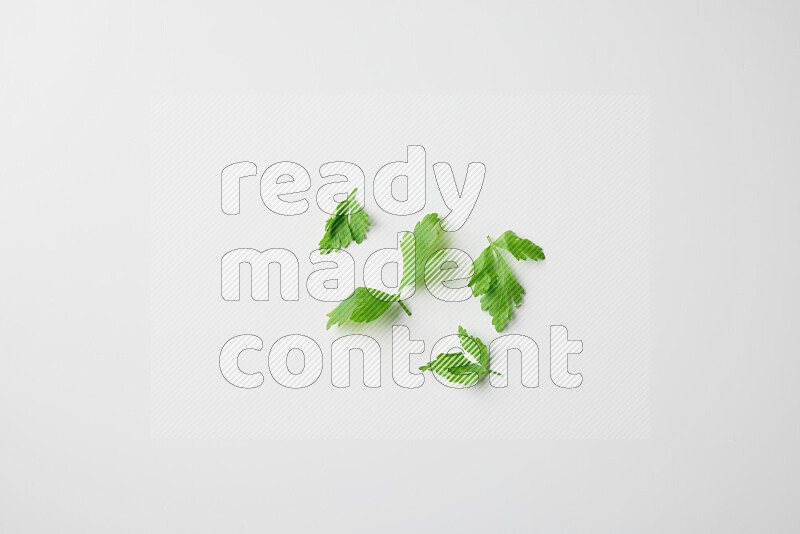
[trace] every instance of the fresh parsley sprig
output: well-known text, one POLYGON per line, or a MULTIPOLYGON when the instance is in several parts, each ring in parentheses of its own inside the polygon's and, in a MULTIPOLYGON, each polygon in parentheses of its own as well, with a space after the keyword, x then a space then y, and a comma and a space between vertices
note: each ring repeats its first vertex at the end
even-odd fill
POLYGON ((499 250, 504 249, 508 251, 518 260, 544 260, 545 256, 541 248, 529 240, 518 237, 514 232, 508 230, 494 241, 487 235, 488 245, 473 263, 472 275, 468 283, 472 290, 475 297, 480 296, 481 308, 492 316, 492 322, 497 332, 503 331, 513 314, 513 309, 521 304, 522 296, 525 292, 522 286, 518 283, 499 250))
POLYGON ((327 324, 327 330, 334 324, 340 326, 349 320, 353 322, 371 322, 384 314, 395 301, 408 315, 412 314, 405 305, 398 300, 398 295, 391 295, 372 288, 357 287, 352 294, 328 314, 329 320, 327 324))
POLYGON ((364 240, 370 224, 369 218, 365 211, 358 203, 355 198, 356 188, 346 199, 338 204, 333 214, 326 222, 324 235, 319 244, 320 254, 325 254, 345 248, 354 240, 358 245, 364 240))
POLYGON ((479 338, 469 335, 463 327, 459 325, 459 332, 458 336, 463 350, 474 358, 475 362, 466 357, 463 353, 441 353, 430 363, 419 368, 420 371, 430 370, 451 382, 469 386, 479 381, 486 375, 490 373, 500 375, 500 373, 489 369, 489 355, 487 347, 479 338))
POLYGON ((403 259, 403 275, 398 287, 398 295, 404 287, 412 285, 423 275, 425 266, 435 249, 443 232, 438 214, 432 213, 425 216, 414 226, 413 235, 407 234, 401 239, 400 246, 403 259))

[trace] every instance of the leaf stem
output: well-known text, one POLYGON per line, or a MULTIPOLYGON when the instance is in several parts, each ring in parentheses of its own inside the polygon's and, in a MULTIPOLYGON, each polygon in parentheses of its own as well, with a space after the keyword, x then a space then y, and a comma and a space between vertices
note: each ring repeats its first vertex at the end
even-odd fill
POLYGON ((406 313, 409 317, 410 316, 412 315, 409 309, 404 305, 402 301, 398 300, 397 302, 400 306, 406 313))

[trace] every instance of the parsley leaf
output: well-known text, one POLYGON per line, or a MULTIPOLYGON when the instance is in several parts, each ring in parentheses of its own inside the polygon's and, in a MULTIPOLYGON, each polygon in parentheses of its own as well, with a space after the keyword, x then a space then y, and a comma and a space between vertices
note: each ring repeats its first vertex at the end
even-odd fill
POLYGON ((532 259, 536 261, 545 259, 545 256, 541 248, 529 240, 518 237, 513 231, 507 230, 493 243, 498 247, 502 248, 512 253, 517 260, 523 260, 532 259))
POLYGON ((468 335, 465 329, 461 326, 459 326, 459 339, 463 349, 469 354, 473 356, 481 366, 488 368, 489 360, 488 350, 486 346, 479 338, 468 335))
POLYGON ((482 310, 488 311, 493 318, 492 322, 497 332, 502 331, 512 316, 514 307, 518 307, 522 301, 522 297, 525 293, 523 288, 516 280, 508 265, 501 254, 500 249, 508 250, 517 260, 544 260, 545 256, 541 248, 529 240, 518 237, 515 233, 509 230, 505 232, 495 241, 487 236, 490 244, 478 257, 473 263, 473 272, 468 284, 472 288, 474 297, 480 296, 482 310))
POLYGON ((370 225, 369 217, 355 199, 355 190, 343 201, 338 204, 333 215, 326 221, 325 234, 319 244, 320 254, 326 254, 346 248, 354 240, 357 244, 362 242, 370 225))
POLYGON ((392 303, 397 302, 410 316, 410 312, 398 299, 398 295, 391 295, 372 288, 358 287, 349 297, 344 300, 333 310, 326 315, 330 318, 326 330, 335 324, 340 326, 349 320, 355 322, 371 322, 379 317, 388 310, 392 303))
POLYGON ((501 374, 489 369, 489 356, 487 347, 478 337, 469 336, 463 327, 459 325, 459 339, 463 350, 475 358, 477 363, 469 359, 463 353, 441 353, 430 363, 419 368, 420 371, 430 370, 451 382, 463 384, 469 386, 477 382, 488 373, 501 374))
POLYGON ((404 287, 414 284, 419 277, 423 274, 426 263, 431 256, 437 243, 443 232, 438 214, 432 213, 427 215, 414 226, 413 235, 406 234, 400 244, 403 260, 403 274, 398 289, 398 295, 404 287))

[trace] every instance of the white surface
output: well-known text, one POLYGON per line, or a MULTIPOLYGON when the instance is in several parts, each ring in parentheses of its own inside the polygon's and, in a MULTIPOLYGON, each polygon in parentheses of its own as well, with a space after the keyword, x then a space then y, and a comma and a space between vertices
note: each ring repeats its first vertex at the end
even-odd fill
POLYGON ((797 326, 798 218, 798 4, 794 2, 717 2, 421 3, 219 3, 13 3, 0 10, 0 93, 3 193, 2 331, 4 372, 0 376, 2 451, 0 459, 0 530, 11 532, 265 531, 448 532, 455 522, 463 531, 666 532, 750 531, 793 532, 800 526, 794 506, 798 477, 795 373, 799 368, 791 338, 797 326), (651 439, 626 441, 154 441, 150 439, 150 371, 148 319, 149 105, 151 94, 196 93, 595 93, 651 95, 652 265, 651 439))
MULTIPOLYGON (((154 437, 467 438, 581 437, 646 438, 650 436, 649 375, 650 294, 648 137, 649 101, 642 96, 322 96, 179 97, 159 99, 153 117, 151 306, 153 430, 154 437), (317 248, 327 217, 315 203, 315 191, 323 183, 317 171, 327 158, 356 162, 366 174, 366 209, 373 223, 364 242, 345 249, 355 259, 355 284, 379 287, 364 274, 367 258, 381 249, 397 247, 397 232, 408 231, 427 213, 448 214, 431 168, 435 162, 449 161, 463 182, 467 163, 479 160, 487 170, 481 193, 465 226, 442 237, 442 245, 461 249, 475 257, 508 228, 544 247, 545 262, 518 262, 508 253, 509 267, 527 293, 503 332, 497 333, 477 297, 464 302, 444 302, 431 296, 422 283, 405 302, 412 311, 410 318, 396 305, 375 322, 326 329, 327 315, 337 304, 311 298, 305 284, 313 268, 308 255, 317 248), (425 352, 410 357, 413 372, 439 354, 433 345, 462 326, 488 344, 504 335, 524 335, 539 344, 539 388, 522 387, 520 359, 528 370, 536 355, 511 353, 507 372, 509 387, 495 390, 485 381, 469 391, 450 391, 427 372, 418 390, 400 388, 392 375, 392 325, 408 326, 412 339, 424 341, 425 352), (426 194, 419 213, 397 216, 377 206, 373 179, 379 167, 405 157, 408 143, 421 143, 426 153, 426 194), (301 391, 280 387, 271 375, 267 361, 281 356, 270 352, 274 342, 295 333, 308 337, 321 349, 323 374, 301 391), (307 212, 291 216, 277 215, 262 203, 259 181, 268 165, 288 159, 309 170, 311 190, 287 198, 310 198, 307 212), (381 390, 363 387, 361 354, 353 355, 350 373, 354 386, 345 391, 331 385, 331 346, 335 339, 350 334, 369 335, 381 345, 381 390), (282 249, 299 264, 298 298, 288 301, 291 269, 272 268, 268 279, 246 267, 227 275, 241 300, 224 300, 221 295, 221 257, 229 251, 248 247, 259 250, 282 249), (263 373, 267 378, 262 387, 245 392, 221 378, 220 351, 229 338, 243 334, 260 336, 263 350, 241 353, 238 365, 247 373, 263 373), (566 325, 571 339, 583 341, 583 351, 569 357, 569 370, 583 375, 584 384, 572 389, 558 387, 551 378, 550 325, 566 325), (226 216, 220 207, 220 173, 228 164, 250 158, 259 166, 255 176, 240 180, 240 214, 226 216), (271 286, 269 300, 252 300, 250 288, 271 286)), ((495 365, 505 356, 495 345, 495 365)), ((321 363, 307 355, 310 369, 321 363)))

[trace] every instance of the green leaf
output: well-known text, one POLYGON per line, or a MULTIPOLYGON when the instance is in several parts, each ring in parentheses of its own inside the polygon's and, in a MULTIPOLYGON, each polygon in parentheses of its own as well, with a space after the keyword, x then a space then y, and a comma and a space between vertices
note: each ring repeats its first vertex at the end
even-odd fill
POLYGON ((493 243, 498 247, 505 249, 512 253, 517 260, 524 260, 531 259, 535 261, 544 260, 545 256, 541 248, 529 240, 518 237, 512 230, 507 230, 493 243))
POLYGON ((491 285, 488 291, 481 296, 481 307, 483 311, 488 311, 493 318, 492 322, 498 332, 503 330, 512 316, 514 307, 518 307, 521 303, 524 290, 514 277, 510 269, 499 253, 495 270, 491 276, 491 285))
POLYGON ((494 253, 494 249, 490 246, 483 250, 476 260, 473 263, 473 273, 468 285, 473 288, 473 295, 477 296, 484 293, 489 290, 491 283, 491 275, 495 269, 496 259, 494 253))
POLYGON ((474 384, 478 381, 479 375, 475 373, 471 373, 457 374, 450 371, 451 368, 460 368, 465 366, 472 365, 472 362, 460 353, 443 353, 438 355, 435 359, 428 364, 419 368, 420 371, 424 371, 429 370, 441 376, 451 382, 463 384, 467 386, 474 384))
POLYGON ((413 235, 407 234, 402 239, 400 244, 403 261, 403 274, 398 289, 398 293, 405 287, 414 283, 423 274, 426 263, 434 252, 437 243, 443 232, 438 214, 432 213, 427 215, 414 226, 413 235))
POLYGON ((464 351, 476 358, 477 363, 470 360, 462 353, 441 353, 430 363, 419 368, 422 371, 430 370, 451 382, 463 384, 469 386, 475 383, 488 373, 501 374, 489 369, 489 359, 488 350, 483 342, 479 338, 469 335, 463 327, 459 325, 459 340, 464 351))
POLYGON ((465 329, 461 326, 459 326, 459 338, 462 348, 476 359, 480 365, 488 368, 489 361, 488 350, 484 343, 479 338, 468 335, 465 329))
POLYGON ((490 244, 478 257, 473 263, 472 274, 468 284, 472 289, 473 295, 480 298, 481 308, 492 316, 492 322, 498 332, 503 330, 512 317, 514 308, 519 306, 525 293, 523 288, 516 280, 512 272, 500 252, 501 248, 510 251, 517 260, 533 259, 535 261, 545 258, 542 249, 530 241, 519 237, 511 231, 506 231, 495 242, 488 238, 490 244))
POLYGON ((357 202, 355 198, 356 188, 346 199, 337 205, 333 215, 326 221, 325 234, 319 244, 320 254, 326 254, 346 248, 352 240, 359 244, 365 239, 366 233, 370 225, 369 217, 357 202))
POLYGON ((470 365, 465 365, 453 367, 449 367, 448 371, 453 374, 463 374, 476 373, 480 375, 485 374, 489 372, 485 367, 479 364, 468 364, 470 365))
POLYGON ((392 303, 398 301, 398 295, 390 295, 374 289, 362 287, 358 287, 354 291, 348 298, 343 301, 327 315, 330 318, 327 324, 327 330, 334 324, 340 326, 348 321, 357 322, 371 322, 379 317, 388 310, 392 303))

